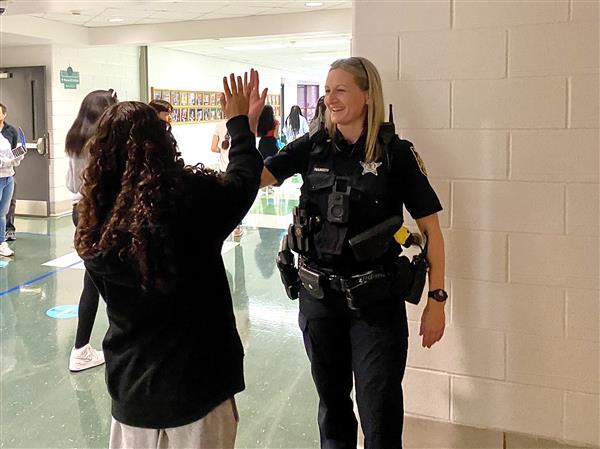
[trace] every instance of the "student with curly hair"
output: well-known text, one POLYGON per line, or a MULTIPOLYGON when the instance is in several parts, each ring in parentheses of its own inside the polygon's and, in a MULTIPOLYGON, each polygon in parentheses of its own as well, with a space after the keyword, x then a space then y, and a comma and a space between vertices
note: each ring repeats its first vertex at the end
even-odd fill
POLYGON ((123 102, 109 109, 103 116, 89 146, 90 162, 87 169, 79 208, 80 220, 76 235, 76 248, 107 305, 109 328, 103 343, 109 392, 112 398, 111 448, 233 448, 238 424, 234 395, 244 389, 243 366, 243 348, 236 328, 230 291, 220 251, 223 243, 252 205, 258 189, 263 162, 255 146, 254 131, 266 97, 266 88, 259 96, 257 72, 251 71, 250 79, 231 76, 229 83, 225 78, 221 106, 228 118, 227 127, 231 137, 230 164, 222 176, 201 166, 185 167, 170 130, 161 124, 155 110, 141 102, 123 102))

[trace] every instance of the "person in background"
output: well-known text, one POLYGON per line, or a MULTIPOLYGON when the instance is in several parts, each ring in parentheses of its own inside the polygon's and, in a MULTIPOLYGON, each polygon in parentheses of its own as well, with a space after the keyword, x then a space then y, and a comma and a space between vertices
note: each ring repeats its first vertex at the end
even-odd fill
POLYGON ((277 138, 279 134, 280 125, 279 121, 275 118, 273 107, 266 104, 260 116, 258 124, 258 136, 260 139, 258 149, 264 160, 276 154, 278 150, 277 142, 277 138))
MULTIPOLYGON (((89 93, 83 100, 76 118, 67 134, 65 146, 65 150, 69 158, 69 167, 66 180, 66 186, 74 194, 72 216, 73 223, 77 226, 79 218, 78 204, 82 197, 80 191, 83 184, 83 173, 88 163, 89 155, 87 144, 96 129, 98 120, 104 111, 118 103, 116 91, 111 90, 97 90, 89 93)), ((99 302, 99 294, 87 270, 84 274, 83 287, 79 302, 77 330, 74 345, 70 355, 69 369, 72 373, 95 367, 104 363, 104 353, 95 349, 89 344, 99 302)))
POLYGON ((304 116, 303 116, 301 108, 297 105, 292 106, 289 114, 285 121, 284 132, 288 143, 293 141, 302 136, 309 131, 309 126, 304 116))
MULTIPOLYGON (((8 212, 6 215, 6 222, 5 241, 12 241, 16 240, 16 229, 14 223, 14 218, 16 206, 16 183, 13 176, 13 191, 8 212)), ((16 147, 18 143, 18 133, 16 129, 5 121, 7 114, 7 109, 4 104, 0 103, 0 129, 2 134, 11 144, 11 149, 16 147)))
POLYGON ((14 255, 14 251, 9 247, 6 241, 6 237, 7 215, 13 198, 14 188, 14 167, 18 166, 23 159, 24 155, 15 158, 11 150, 17 146, 18 140, 18 134, 15 128, 5 122, 7 113, 7 109, 5 105, 0 102, 0 124, 1 128, 0 137, 0 256, 10 257, 14 255))
POLYGON ((216 124, 211 145, 211 151, 219 154, 218 166, 218 170, 224 173, 227 169, 229 162, 229 157, 228 157, 231 141, 231 137, 228 132, 226 126, 226 121, 223 121, 216 124))
POLYGON ((357 449, 357 425, 351 394, 354 385, 365 449, 401 449, 404 411, 402 385, 408 350, 408 328, 405 301, 413 275, 400 270, 398 264, 400 246, 390 243, 380 251, 375 250, 366 257, 356 253, 350 242, 355 236, 376 235, 382 223, 392 220, 403 221, 404 206, 415 220, 422 234, 426 236, 429 286, 428 300, 421 317, 422 346, 429 348, 442 338, 445 326, 444 245, 437 214, 443 208, 429 181, 423 162, 411 143, 400 139, 389 124, 384 125, 384 103, 380 76, 375 66, 365 58, 353 57, 336 61, 331 65, 325 84, 325 118, 311 126, 311 132, 292 142, 264 164, 262 186, 278 183, 299 172, 304 180, 289 248, 300 254, 299 322, 319 399, 318 421, 322 449, 357 449))
MULTIPOLYGON (((226 172, 229 161, 229 151, 231 144, 231 137, 226 126, 226 121, 222 121, 216 125, 211 144, 211 151, 219 154, 218 167, 219 172, 224 173, 226 172)), ((240 222, 233 232, 233 236, 234 240, 241 238, 244 232, 240 222)))
POLYGON ((164 100, 152 100, 149 104, 157 113, 160 119, 166 123, 171 124, 172 118, 173 107, 170 103, 164 100))
POLYGON ((112 107, 101 117, 98 128, 89 145, 90 161, 86 170, 75 242, 77 250, 106 303, 109 326, 103 345, 106 361, 106 382, 112 401, 112 420, 109 447, 113 449, 130 448, 163 448, 234 449, 238 418, 234 396, 245 388, 243 373, 243 347, 236 327, 231 295, 221 254, 223 241, 250 208, 258 190, 263 164, 253 132, 268 92, 258 93, 258 73, 251 71, 249 82, 231 74, 229 84, 225 77, 221 107, 228 119, 227 128, 231 136, 230 162, 224 174, 218 174, 201 166, 185 166, 169 127, 162 126, 154 110, 142 102, 123 102, 112 107))

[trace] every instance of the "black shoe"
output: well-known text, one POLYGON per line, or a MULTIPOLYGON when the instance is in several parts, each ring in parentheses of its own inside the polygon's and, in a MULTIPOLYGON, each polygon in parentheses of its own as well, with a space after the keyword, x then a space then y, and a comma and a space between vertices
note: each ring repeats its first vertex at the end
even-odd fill
POLYGON ((16 239, 16 234, 14 230, 7 230, 5 234, 5 241, 15 241, 16 239))

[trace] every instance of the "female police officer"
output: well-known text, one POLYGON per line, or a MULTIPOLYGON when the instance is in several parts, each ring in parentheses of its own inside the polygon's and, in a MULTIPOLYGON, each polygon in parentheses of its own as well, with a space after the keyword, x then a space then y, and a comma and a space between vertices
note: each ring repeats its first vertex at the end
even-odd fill
POLYGON ((429 296, 421 321, 422 346, 429 347, 442 338, 445 324, 444 303, 447 296, 444 290, 444 248, 437 213, 443 208, 428 181, 424 165, 410 142, 401 140, 384 125, 384 108, 380 77, 374 65, 365 58, 353 57, 333 62, 325 85, 326 129, 303 136, 266 161, 261 182, 263 186, 280 182, 298 172, 304 177, 299 207, 295 214, 290 241, 293 250, 300 254, 300 323, 314 381, 320 398, 318 417, 322 449, 356 448, 357 428, 351 397, 353 373, 356 384, 356 396, 366 449, 402 448, 403 400, 401 383, 406 365, 408 330, 404 300, 389 286, 398 252, 391 250, 365 258, 354 253, 349 240, 393 217, 401 217, 404 205, 428 240, 429 296))

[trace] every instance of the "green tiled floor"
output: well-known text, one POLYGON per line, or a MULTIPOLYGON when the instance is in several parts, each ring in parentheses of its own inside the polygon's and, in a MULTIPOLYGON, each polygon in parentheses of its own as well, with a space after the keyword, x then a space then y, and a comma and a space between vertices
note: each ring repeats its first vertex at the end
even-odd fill
MULTIPOLYGON (((72 252, 73 227, 69 217, 49 220, 46 233, 18 232, 18 239, 13 245, 17 254, 9 266, 0 269, 0 293, 10 291, 0 296, 0 348, 1 352, 0 419, 0 448, 49 448, 106 447, 110 422, 110 401, 105 389, 103 368, 75 374, 68 373, 67 363, 76 328, 76 319, 51 319, 45 312, 56 305, 77 304, 80 293, 83 271, 75 269, 54 269, 40 264, 72 252), (43 279, 17 289, 13 288, 45 275, 43 279)), ((241 418, 237 442, 239 448, 308 448, 318 446, 315 420, 317 399, 311 382, 309 368, 297 324, 297 305, 288 300, 281 288, 273 259, 281 238, 281 231, 274 229, 247 230, 240 245, 223 256, 230 278, 239 330, 247 352, 245 363, 247 390, 237 398, 241 418)), ((107 325, 104 306, 101 302, 91 343, 99 348, 107 325)), ((17 227, 27 228, 27 222, 19 220, 17 227)))
POLYGON ((257 199, 257 200, 250 211, 252 214, 275 215, 281 216, 290 214, 293 208, 298 205, 298 199, 281 199, 272 197, 267 195, 257 199))
MULTIPOLYGON (((45 313, 56 305, 77 304, 84 271, 76 269, 57 269, 40 264, 72 252, 73 227, 69 216, 56 219, 17 219, 18 240, 12 244, 17 253, 15 259, 0 271, 0 448, 99 448, 107 446, 110 422, 110 401, 106 392, 103 367, 71 375, 66 366, 76 327, 76 319, 51 319, 45 313)), ((283 233, 278 229, 248 229, 240 244, 223 256, 230 280, 238 326, 247 353, 245 363, 247 389, 237 397, 241 419, 236 447, 249 449, 318 448, 318 433, 316 423, 317 399, 297 323, 297 304, 286 299, 273 260, 283 233)), ((405 447, 410 448, 508 448, 529 447, 534 448, 567 447, 550 442, 492 431, 408 418, 405 427, 405 447)), ((293 200, 285 200, 272 204, 264 196, 255 203, 255 213, 287 214, 295 204, 293 200)), ((101 301, 91 343, 99 348, 107 324, 104 306, 101 301)))

